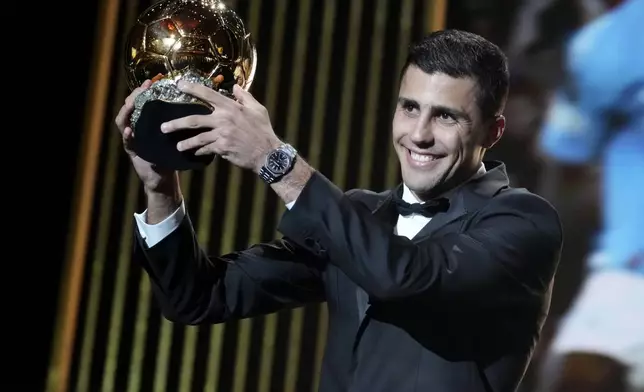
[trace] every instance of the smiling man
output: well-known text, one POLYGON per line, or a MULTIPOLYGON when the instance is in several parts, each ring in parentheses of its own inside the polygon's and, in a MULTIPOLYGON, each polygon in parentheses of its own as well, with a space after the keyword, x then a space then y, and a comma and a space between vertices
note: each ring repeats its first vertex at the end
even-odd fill
POLYGON ((219 323, 323 301, 329 307, 329 331, 319 391, 378 391, 505 392, 517 390, 548 311, 552 283, 563 239, 558 215, 548 202, 525 190, 511 188, 502 162, 483 162, 484 153, 500 139, 505 125, 502 113, 508 90, 507 60, 498 47, 474 34, 451 30, 432 33, 411 46, 401 79, 398 103, 393 119, 393 142, 400 160, 403 182, 394 189, 380 193, 359 189, 343 192, 298 156, 295 148, 277 139, 265 108, 248 93, 236 87, 236 102, 200 85, 184 84, 179 88, 210 103, 215 109, 211 114, 178 119, 162 125, 162 132, 205 127, 211 130, 179 143, 176 148, 202 154, 217 154, 240 167, 256 172, 288 206, 278 228, 284 235, 282 239, 222 256, 207 256, 199 247, 175 174, 160 172, 131 151, 132 130, 127 123, 133 99, 149 82, 130 95, 116 119, 126 149, 147 193, 147 210, 135 216, 137 227, 133 257, 149 274, 157 301, 168 319, 183 324, 219 323))
MULTIPOLYGON (((482 162, 485 151, 499 140, 505 127, 505 120, 501 113, 507 93, 507 81, 502 57, 494 59, 501 75, 497 86, 484 86, 479 84, 474 75, 463 76, 455 67, 442 70, 430 59, 419 58, 418 64, 412 62, 404 69, 396 112, 393 123, 393 133, 394 145, 400 160, 404 183, 420 201, 437 196, 465 181, 480 169, 484 170, 482 162), (489 92, 490 97, 483 96, 482 88, 497 90, 489 92), (479 102, 492 106, 483 113, 479 102)), ((434 49, 427 45, 426 51, 434 49)), ((422 48, 415 48, 419 53, 422 48)))

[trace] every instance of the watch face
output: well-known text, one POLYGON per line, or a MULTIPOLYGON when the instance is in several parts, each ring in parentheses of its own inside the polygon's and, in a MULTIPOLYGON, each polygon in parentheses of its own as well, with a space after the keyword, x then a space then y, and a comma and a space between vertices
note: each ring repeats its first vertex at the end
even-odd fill
POLYGON ((286 171, 289 167, 291 159, 285 152, 277 150, 270 155, 267 164, 267 168, 272 172, 276 174, 280 174, 286 171))

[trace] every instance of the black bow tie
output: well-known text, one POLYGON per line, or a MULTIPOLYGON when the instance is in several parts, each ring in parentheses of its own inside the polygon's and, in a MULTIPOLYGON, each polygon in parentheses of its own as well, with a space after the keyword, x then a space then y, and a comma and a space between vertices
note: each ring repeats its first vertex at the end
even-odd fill
POLYGON ((399 214, 405 216, 413 214, 419 214, 428 217, 433 217, 436 213, 445 212, 449 209, 449 200, 446 198, 433 199, 423 203, 414 203, 412 204, 408 203, 398 196, 397 195, 392 198, 399 214))

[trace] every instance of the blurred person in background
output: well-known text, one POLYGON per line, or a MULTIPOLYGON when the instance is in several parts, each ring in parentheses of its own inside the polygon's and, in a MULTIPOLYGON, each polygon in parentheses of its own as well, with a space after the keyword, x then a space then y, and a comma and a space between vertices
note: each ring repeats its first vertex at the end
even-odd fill
POLYGON ((447 25, 453 28, 469 31, 482 36, 505 49, 509 59, 511 73, 510 93, 506 106, 506 115, 509 123, 504 136, 489 154, 490 157, 508 163, 509 176, 513 185, 533 190, 538 190, 542 162, 535 150, 536 140, 548 103, 548 99, 552 92, 560 83, 562 76, 561 58, 564 51, 564 39, 578 29, 583 19, 577 3, 567 0, 452 0, 449 4, 449 11, 447 17, 447 25))
POLYGON ((644 0, 605 2, 606 13, 593 19, 596 8, 585 18, 590 21, 571 38, 564 61, 565 80, 555 93, 540 136, 540 148, 549 161, 546 177, 558 199, 574 196, 575 200, 596 201, 602 227, 587 262, 585 280, 571 308, 559 322, 540 373, 539 391, 548 392, 615 392, 644 390, 644 25, 644 0), (589 197, 588 184, 595 185, 594 178, 599 178, 598 198, 589 197))
POLYGON ((512 69, 511 94, 506 106, 508 125, 506 135, 492 153, 500 160, 513 163, 512 181, 545 196, 557 207, 562 219, 566 244, 562 251, 561 259, 566 261, 558 267, 549 316, 543 328, 541 338, 533 355, 533 359, 522 384, 521 391, 532 392, 538 379, 539 365, 545 354, 559 318, 567 311, 575 297, 582 282, 586 258, 599 224, 596 198, 588 197, 595 194, 597 177, 595 171, 587 170, 587 177, 574 183, 574 187, 555 188, 557 181, 543 182, 544 173, 552 178, 539 148, 539 136, 553 94, 563 83, 565 75, 564 61, 568 40, 586 23, 602 12, 603 0, 527 0, 519 2, 513 16, 512 27, 507 41, 506 48, 512 69))

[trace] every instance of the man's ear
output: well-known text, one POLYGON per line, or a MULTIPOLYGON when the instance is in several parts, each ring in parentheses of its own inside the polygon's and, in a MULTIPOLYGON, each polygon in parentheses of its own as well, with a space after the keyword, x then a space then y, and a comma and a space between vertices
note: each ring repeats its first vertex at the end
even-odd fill
POLYGON ((490 125, 484 141, 483 142, 483 146, 485 149, 489 149, 493 147, 501 138, 505 130, 506 122, 504 115, 497 115, 494 120, 490 125))

